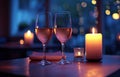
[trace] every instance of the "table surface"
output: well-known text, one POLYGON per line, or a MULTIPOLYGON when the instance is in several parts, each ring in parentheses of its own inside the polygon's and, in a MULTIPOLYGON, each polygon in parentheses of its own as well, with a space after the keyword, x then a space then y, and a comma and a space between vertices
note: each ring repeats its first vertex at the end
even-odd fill
POLYGON ((8 74, 10 74, 26 77, 105 77, 115 72, 120 69, 120 56, 103 55, 103 58, 101 62, 78 62, 74 61, 73 54, 74 53, 66 53, 67 57, 71 62, 70 64, 64 65, 58 65, 58 64, 54 62, 50 65, 45 66, 41 66, 38 62, 33 62, 28 58, 30 57, 25 58, 17 59, 10 60, 0 61, 0 72, 8 74))

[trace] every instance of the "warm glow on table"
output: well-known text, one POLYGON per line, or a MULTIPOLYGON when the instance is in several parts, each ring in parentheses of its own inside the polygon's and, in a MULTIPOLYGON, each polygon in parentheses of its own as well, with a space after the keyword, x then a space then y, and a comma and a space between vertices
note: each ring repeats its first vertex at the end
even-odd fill
POLYGON ((33 43, 34 38, 34 34, 29 30, 25 33, 24 34, 24 40, 25 44, 29 45, 33 43))
POLYGON ((102 34, 100 33, 95 33, 98 31, 94 28, 92 28, 92 33, 89 33, 85 35, 85 45, 86 49, 85 47, 86 51, 86 59, 91 60, 98 60, 102 58, 102 34))
POLYGON ((73 63, 66 65, 62 65, 56 64, 56 61, 52 61, 52 64, 44 67, 41 67, 39 63, 40 60, 36 61, 32 61, 29 57, 25 58, 21 58, 6 60, 2 60, 0 63, 0 72, 4 74, 2 74, 3 76, 1 77, 7 77, 9 75, 10 75, 9 77, 22 77, 20 76, 25 77, 119 77, 120 75, 119 76, 120 62, 120 56, 118 55, 103 55, 103 57, 102 62, 79 62, 73 61, 73 53, 66 53, 67 59, 68 59, 73 63), (113 75, 110 74, 115 74, 113 75))

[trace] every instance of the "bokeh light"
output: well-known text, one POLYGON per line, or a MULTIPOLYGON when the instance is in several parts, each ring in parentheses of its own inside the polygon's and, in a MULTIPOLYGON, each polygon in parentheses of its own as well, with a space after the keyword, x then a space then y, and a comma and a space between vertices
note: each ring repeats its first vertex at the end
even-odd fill
POLYGON ((92 0, 91 3, 94 5, 96 5, 97 1, 96 3, 96 0, 92 0))
POLYGON ((119 14, 117 13, 113 13, 112 16, 113 19, 118 20, 119 18, 119 14))
POLYGON ((110 13, 110 10, 105 10, 105 14, 108 15, 110 15, 111 11, 110 13))
POLYGON ((86 6, 87 8, 87 3, 86 2, 82 2, 81 5, 81 6, 85 8, 86 6))

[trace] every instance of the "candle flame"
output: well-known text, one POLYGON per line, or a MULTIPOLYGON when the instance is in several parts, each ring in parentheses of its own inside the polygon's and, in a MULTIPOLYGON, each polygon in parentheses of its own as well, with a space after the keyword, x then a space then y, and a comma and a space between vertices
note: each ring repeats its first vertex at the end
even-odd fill
POLYGON ((82 53, 78 52, 78 56, 82 55, 80 54, 82 53))
POLYGON ((95 29, 93 26, 92 31, 93 35, 95 33, 97 33, 96 27, 95 29))
POLYGON ((31 35, 31 31, 29 29, 27 32, 28 35, 31 35))

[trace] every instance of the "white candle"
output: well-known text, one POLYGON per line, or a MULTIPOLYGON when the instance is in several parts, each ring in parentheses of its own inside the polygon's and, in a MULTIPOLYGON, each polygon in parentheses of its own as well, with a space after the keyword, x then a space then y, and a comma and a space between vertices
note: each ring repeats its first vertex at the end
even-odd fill
POLYGON ((97 33, 97 30, 94 28, 92 28, 92 33, 89 33, 85 35, 85 45, 86 49, 85 47, 86 53, 86 59, 89 60, 98 60, 102 59, 102 34, 101 33, 97 33))
POLYGON ((34 35, 29 29, 28 31, 24 33, 24 41, 26 45, 30 45, 33 44, 34 36, 34 35))

